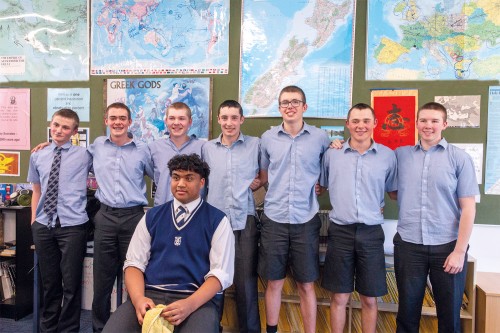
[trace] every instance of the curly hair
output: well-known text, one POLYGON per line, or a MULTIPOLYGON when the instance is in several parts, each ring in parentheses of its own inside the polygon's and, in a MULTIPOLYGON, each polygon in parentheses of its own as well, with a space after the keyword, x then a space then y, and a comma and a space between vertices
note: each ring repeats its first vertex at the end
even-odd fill
POLYGON ((207 163, 202 160, 197 154, 180 154, 172 158, 168 163, 168 167, 171 175, 172 175, 173 171, 178 170, 192 171, 200 175, 201 178, 207 179, 210 173, 210 169, 207 163))

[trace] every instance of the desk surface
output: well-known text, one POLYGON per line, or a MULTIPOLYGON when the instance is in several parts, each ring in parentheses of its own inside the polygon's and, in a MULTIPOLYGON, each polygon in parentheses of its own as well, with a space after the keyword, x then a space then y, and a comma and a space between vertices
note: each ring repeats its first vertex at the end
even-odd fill
POLYGON ((476 279, 476 285, 482 289, 487 295, 492 296, 500 296, 500 273, 482 272, 477 272, 476 279))

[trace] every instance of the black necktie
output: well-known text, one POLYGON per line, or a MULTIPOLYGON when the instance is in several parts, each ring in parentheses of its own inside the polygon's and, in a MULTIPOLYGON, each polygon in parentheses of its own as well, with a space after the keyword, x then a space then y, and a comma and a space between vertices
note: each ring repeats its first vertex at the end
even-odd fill
POLYGON ((52 227, 53 219, 55 214, 57 210, 58 193, 59 177, 62 147, 58 147, 54 150, 56 151, 53 160, 49 177, 45 199, 43 208, 49 219, 48 226, 50 228, 52 227))

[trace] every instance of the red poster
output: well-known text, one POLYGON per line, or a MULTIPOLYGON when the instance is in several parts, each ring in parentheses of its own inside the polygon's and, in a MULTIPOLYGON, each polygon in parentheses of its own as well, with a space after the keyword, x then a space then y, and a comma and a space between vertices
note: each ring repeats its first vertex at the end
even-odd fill
POLYGON ((406 145, 414 145, 416 142, 416 129, 415 125, 416 117, 416 96, 382 96, 380 97, 373 97, 373 106, 378 124, 375 128, 373 135, 375 142, 383 144, 392 149, 406 145))

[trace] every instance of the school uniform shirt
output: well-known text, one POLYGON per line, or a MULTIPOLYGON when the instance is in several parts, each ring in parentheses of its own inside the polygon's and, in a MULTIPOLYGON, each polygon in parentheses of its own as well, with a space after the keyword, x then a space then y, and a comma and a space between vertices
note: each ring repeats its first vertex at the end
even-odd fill
POLYGON ((183 205, 188 212, 185 216, 186 224, 179 226, 174 217, 181 203, 175 199, 166 203, 148 210, 139 223, 130 242, 124 265, 124 270, 128 267, 134 267, 144 272, 146 288, 169 292, 193 293, 200 287, 207 278, 213 276, 217 278, 221 284, 223 290, 232 284, 234 272, 234 235, 228 220, 223 212, 199 198, 189 203, 183 205))
POLYGON ((112 142, 109 137, 102 136, 95 139, 94 143, 90 145, 88 149, 93 157, 93 170, 98 184, 98 188, 95 195, 101 203, 114 208, 124 208, 136 206, 146 206, 148 202, 146 198, 146 183, 144 177, 147 174, 151 179, 153 176, 153 170, 150 153, 146 144, 134 139, 123 146, 119 146, 112 142))
POLYGON ((373 225, 382 224, 384 219, 381 210, 384 206, 384 192, 391 192, 397 190, 397 164, 394 152, 386 146, 373 142, 368 150, 361 154, 350 146, 350 140, 343 144, 342 149, 328 149, 324 154, 322 166, 321 185, 328 188, 332 209, 329 213, 329 219, 338 225, 347 225, 357 223, 363 223, 367 225, 373 225))
POLYGON ((255 204, 252 190, 248 188, 259 172, 260 148, 260 142, 259 138, 243 135, 241 132, 238 138, 231 146, 224 145, 221 140, 222 134, 217 138, 210 141, 205 144, 202 149, 202 158, 210 166, 210 174, 208 180, 208 189, 207 202, 223 211, 229 219, 233 230, 241 230, 245 228, 248 215, 255 216, 255 204))
POLYGON ((330 142, 326 132, 314 126, 304 123, 302 130, 294 138, 285 131, 282 124, 272 128, 264 133, 261 138, 261 169, 268 171, 269 188, 265 198, 264 211, 267 217, 276 222, 281 223, 299 224, 309 222, 319 210, 319 206, 315 192, 315 185, 319 180, 322 155, 328 147, 330 142))
POLYGON ((411 243, 427 245, 439 245, 448 243, 457 239, 461 212, 459 204, 459 198, 470 197, 477 195, 479 191, 472 159, 464 150, 450 144, 443 138, 438 144, 425 151, 419 141, 418 145, 401 147, 395 150, 398 166, 398 193, 399 215, 397 230, 403 240, 411 243))
MULTIPOLYGON (((92 157, 84 147, 72 145, 68 142, 62 145, 58 192, 57 207, 56 213, 60 220, 61 227, 73 226, 82 224, 88 221, 88 217, 85 209, 87 200, 87 177, 92 164, 92 157)), ((41 196, 36 209, 36 221, 45 225, 49 224, 48 217, 43 208, 46 196, 49 177, 54 156, 57 145, 52 142, 50 145, 32 154, 30 160, 27 181, 33 183, 40 184, 41 188, 41 196)))
POLYGON ((179 148, 171 141, 169 137, 156 140, 152 142, 148 145, 150 150, 153 163, 154 173, 154 181, 157 185, 154 200, 154 205, 157 206, 173 199, 173 196, 170 189, 171 178, 168 166, 170 159, 179 154, 196 154, 201 156, 201 151, 205 141, 198 140, 195 135, 192 135, 187 142, 186 142, 179 148))

